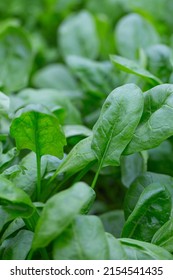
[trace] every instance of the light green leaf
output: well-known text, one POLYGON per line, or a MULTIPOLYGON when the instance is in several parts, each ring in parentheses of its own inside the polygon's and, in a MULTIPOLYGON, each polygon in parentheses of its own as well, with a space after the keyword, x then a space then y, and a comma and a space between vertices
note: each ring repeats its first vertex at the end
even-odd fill
POLYGON ((133 14, 131 13, 121 18, 117 25, 116 24, 115 33, 115 38, 116 46, 120 55, 131 59, 135 59, 137 57, 138 51, 141 48, 145 49, 150 46, 159 43, 159 36, 153 26, 146 20, 141 16, 138 14, 133 14))
POLYGON ((142 117, 138 126, 131 141, 125 149, 124 154, 131 154, 138 151, 141 151, 153 148, 157 146, 162 142, 169 137, 173 135, 173 104, 172 106, 173 98, 173 84, 164 84, 155 87, 145 92, 144 109, 142 117))
POLYGON ((34 86, 38 88, 51 88, 59 90, 75 90, 78 88, 77 83, 74 78, 72 74, 70 72, 67 67, 66 67, 62 64, 52 64, 47 66, 37 71, 33 77, 33 79, 32 81, 34 86))
POLYGON ((7 26, 0 34, 0 69, 1 67, 0 76, 0 82, 1 86, 5 92, 9 92, 18 90, 26 86, 28 82, 30 72, 32 64, 32 60, 33 56, 31 46, 26 34, 20 27, 14 26, 7 26))
POLYGON ((107 241, 103 227, 98 217, 94 216, 86 216, 78 215, 72 223, 55 241, 53 245, 53 259, 58 260, 104 260, 108 259, 108 254, 109 254, 107 241))
POLYGON ((118 239, 117 239, 112 235, 110 233, 106 233, 106 235, 109 247, 109 259, 112 260, 126 260, 127 258, 127 256, 123 247, 118 239))
POLYGON ((141 77, 145 79, 151 84, 155 86, 155 85, 162 84, 162 81, 158 78, 156 77, 151 73, 143 68, 136 62, 126 58, 120 56, 114 55, 112 55, 110 56, 111 60, 116 67, 125 72, 132 74, 134 74, 141 77))
POLYGON ((88 135, 88 137, 92 135, 92 131, 88 128, 82 125, 65 125, 63 128, 66 138, 73 137, 73 136, 77 136, 81 135, 87 137, 88 135))
POLYGON ((15 138, 17 147, 19 150, 24 149, 29 149, 35 152, 41 156, 47 154, 53 155, 62 158, 63 156, 63 147, 66 143, 65 137, 57 118, 47 111, 44 110, 44 107, 33 105, 31 105, 22 110, 16 118, 12 122, 10 129, 11 136, 15 138))
POLYGON ((2 244, 0 248, 0 255, 1 259, 6 260, 24 260, 27 256, 31 247, 32 242, 33 238, 33 232, 26 230, 21 230, 15 237, 5 240, 2 244))
POLYGON ((171 254, 166 250, 165 249, 155 245, 146 242, 135 240, 128 238, 121 238, 123 239, 119 239, 127 256, 128 260, 173 260, 173 258, 171 254))
POLYGON ((9 97, 4 94, 5 93, 0 92, 0 114, 5 114, 3 113, 7 114, 9 109, 10 104, 10 100, 9 97))
POLYGON ((81 11, 80 13, 76 14, 72 14, 63 21, 58 30, 58 39, 61 53, 65 58, 69 55, 77 55, 87 57, 92 59, 97 58, 99 50, 99 44, 98 37, 94 20, 92 16, 89 12, 85 11, 81 11))
POLYGON ((69 225, 78 213, 83 213, 89 210, 91 204, 92 204, 95 197, 95 192, 86 184, 82 182, 78 182, 70 188, 55 195, 48 200, 44 208, 40 218, 36 227, 33 243, 33 250, 38 248, 47 246, 50 242, 59 236, 69 225))
POLYGON ((93 128, 93 140, 91 146, 101 164, 101 166, 114 165, 116 166, 120 164, 120 157, 123 151, 127 145, 130 141, 137 126, 141 117, 143 109, 143 95, 140 89, 136 85, 132 84, 128 84, 117 88, 111 92, 104 103, 101 111, 100 116, 93 128))
POLYGON ((0 180, 0 204, 3 205, 5 210, 10 213, 18 215, 20 217, 29 217, 33 212, 35 208, 30 199, 28 195, 22 190, 18 188, 12 183, 8 180, 4 178, 1 175, 0 180))

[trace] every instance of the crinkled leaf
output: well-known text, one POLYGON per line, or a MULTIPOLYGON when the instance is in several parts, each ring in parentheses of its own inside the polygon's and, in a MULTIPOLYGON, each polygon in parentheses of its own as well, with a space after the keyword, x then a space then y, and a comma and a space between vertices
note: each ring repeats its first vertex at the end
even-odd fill
POLYGON ((141 151, 153 148, 157 146, 162 142, 169 137, 173 135, 173 84, 164 84, 155 87, 145 92, 144 109, 142 117, 138 126, 131 141, 125 149, 124 154, 131 154, 138 151, 141 151))
POLYGON ((108 245, 104 230, 101 222, 98 217, 94 216, 86 216, 78 215, 69 227, 65 229, 61 235, 56 239, 53 245, 53 259, 60 260, 104 260, 108 259, 109 252, 108 249, 108 245))
POLYGON ((127 145, 130 141, 137 126, 141 117, 143 109, 143 95, 140 89, 136 85, 132 84, 128 84, 117 88, 111 92, 104 103, 101 111, 100 116, 93 128, 93 138, 91 146, 97 157, 100 162, 102 162, 102 166, 113 165, 120 165, 120 157, 123 151, 127 145))
POLYGON ((66 143, 65 137, 61 127, 57 118, 49 113, 48 112, 44 112, 43 108, 35 105, 27 106, 12 122, 10 130, 11 136, 15 138, 17 147, 19 150, 24 149, 29 149, 37 153, 41 156, 47 154, 53 155, 62 158, 63 156, 63 148, 66 143))
POLYGON ((156 77, 151 73, 143 68, 136 62, 126 58, 119 56, 115 55, 111 55, 111 60, 116 66, 116 67, 125 72, 132 74, 134 74, 143 78, 147 80, 150 84, 155 85, 161 84, 163 82, 158 78, 156 77))
POLYGON ((91 204, 92 204, 95 197, 95 192, 86 184, 82 182, 78 182, 70 188, 55 195, 47 201, 40 218, 36 227, 33 243, 33 248, 35 249, 46 246, 53 240, 61 234, 68 226, 72 221, 77 214, 85 212, 89 210, 91 204))
POLYGON ((123 239, 119 239, 127 256, 128 260, 173 260, 173 258, 171 254, 166 250, 165 249, 150 243, 141 241, 135 240, 128 238, 121 238, 123 239))
MULTIPOLYGON (((162 174, 153 173, 149 172, 145 172, 145 173, 138 177, 136 179, 132 184, 128 190, 124 201, 124 206, 125 218, 127 219, 134 209, 140 196, 144 190, 147 186, 153 183, 159 183, 167 189, 171 195, 172 203, 173 206, 173 178, 169 176, 162 174)), ((173 215, 173 208, 172 211, 171 215, 173 215)))
POLYGON ((170 194, 165 187, 157 183, 153 183, 146 187, 140 196, 138 201, 133 211, 125 223, 123 229, 122 233, 122 237, 132 238, 144 241, 150 241, 157 230, 169 219, 171 212, 171 198, 170 194))

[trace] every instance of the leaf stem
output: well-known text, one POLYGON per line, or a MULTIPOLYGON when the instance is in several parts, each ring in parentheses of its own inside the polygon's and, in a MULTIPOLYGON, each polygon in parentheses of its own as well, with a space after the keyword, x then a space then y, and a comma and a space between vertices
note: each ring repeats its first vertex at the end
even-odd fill
POLYGON ((94 178, 92 183, 91 188, 94 189, 99 175, 101 169, 103 164, 104 158, 104 156, 100 162, 99 166, 94 178))
POLYGON ((41 158, 39 153, 37 151, 36 155, 37 165, 37 200, 39 201, 41 190, 41 158))

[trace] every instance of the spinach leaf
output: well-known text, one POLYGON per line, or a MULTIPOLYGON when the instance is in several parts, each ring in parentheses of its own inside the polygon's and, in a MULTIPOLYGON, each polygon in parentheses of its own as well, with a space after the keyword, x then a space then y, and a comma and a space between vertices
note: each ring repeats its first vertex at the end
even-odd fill
POLYGON ((161 185, 157 183, 153 183, 146 187, 140 196, 138 201, 133 211, 125 223, 123 229, 122 233, 122 237, 126 237, 144 241, 150 241, 157 230, 169 219, 171 211, 171 200, 170 193, 166 189, 166 188, 161 185))
POLYGON ((78 215, 74 220, 70 226, 64 230, 62 234, 54 241, 53 248, 53 259, 60 260, 101 260, 108 259, 108 255, 109 253, 107 240, 104 232, 103 227, 98 217, 94 216, 82 216, 78 215))

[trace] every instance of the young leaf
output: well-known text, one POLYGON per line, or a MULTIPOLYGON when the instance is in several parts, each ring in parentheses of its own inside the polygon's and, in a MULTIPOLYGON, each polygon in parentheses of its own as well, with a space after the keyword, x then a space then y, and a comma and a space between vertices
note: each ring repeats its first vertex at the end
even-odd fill
POLYGON ((20 89, 27 85, 30 72, 32 64, 32 60, 33 56, 31 46, 26 34, 20 27, 14 26, 7 26, 0 34, 0 69, 1 67, 0 76, 0 83, 4 90, 8 92, 15 91, 20 89))
POLYGON ((133 211, 125 223, 122 233, 122 237, 132 238, 144 241, 150 241, 157 230, 169 219, 171 211, 171 200, 170 193, 163 186, 158 183, 154 183, 146 187, 142 193, 133 211))
POLYGON ((28 195, 22 190, 16 187, 8 180, 2 177, 0 177, 0 204, 4 206, 5 206, 5 210, 10 213, 11 211, 13 215, 15 212, 17 217, 17 215, 20 217, 29 217, 33 212, 35 208, 30 199, 28 195))
POLYGON ((162 81, 158 78, 153 75, 153 74, 148 71, 144 69, 136 62, 126 58, 119 56, 115 55, 111 55, 110 57, 112 62, 121 70, 128 73, 133 74, 134 74, 141 77, 145 79, 151 84, 155 86, 155 85, 162 84, 162 81))
POLYGON ((166 250, 165 249, 155 245, 146 242, 135 240, 128 238, 122 238, 120 239, 119 239, 127 256, 128 260, 173 260, 173 258, 171 254, 166 250))
POLYGON ((77 214, 86 212, 89 208, 93 201, 95 197, 95 193, 89 186, 82 182, 78 182, 70 188, 55 195, 48 200, 44 208, 40 218, 36 227, 35 234, 33 242, 33 250, 38 248, 47 246, 50 242, 60 235, 72 221, 77 214))
POLYGON ((109 252, 108 245, 104 230, 101 222, 98 217, 94 216, 88 216, 78 215, 71 224, 55 241, 53 245, 53 259, 58 260, 104 260, 108 259, 109 252))
POLYGON ((149 90, 145 94, 144 109, 142 117, 140 122, 136 130, 132 139, 126 148, 123 154, 131 154, 138 151, 141 151, 153 148, 157 146, 162 142, 169 137, 173 135, 173 104, 172 106, 173 98, 173 84, 164 84, 155 87, 149 90))
POLYGON ((58 174, 63 173, 67 173, 65 174, 69 177, 85 168, 88 164, 93 163, 98 160, 96 158, 96 157, 91 147, 92 136, 91 136, 82 140, 74 146, 74 147, 61 163, 53 176, 52 181, 58 174))
POLYGON ((98 120, 93 128, 93 138, 91 146, 97 157, 100 163, 100 166, 104 166, 111 165, 116 166, 120 164, 120 157, 123 151, 132 138, 134 131, 138 124, 142 114, 143 108, 143 95, 140 89, 136 85, 132 84, 128 84, 117 88, 111 92, 104 103, 98 120))
POLYGON ((172 218, 168 221, 156 232, 151 241, 152 243, 161 247, 172 253, 173 253, 173 218, 172 218))
POLYGON ((29 149, 33 151, 40 156, 47 154, 53 155, 62 158, 63 156, 63 148, 66 143, 65 137, 61 127, 59 124, 58 119, 49 113, 49 111, 45 111, 41 106, 37 105, 29 105, 22 110, 19 114, 12 122, 10 130, 11 136, 15 138, 17 147, 19 150, 24 149, 29 149))

